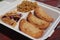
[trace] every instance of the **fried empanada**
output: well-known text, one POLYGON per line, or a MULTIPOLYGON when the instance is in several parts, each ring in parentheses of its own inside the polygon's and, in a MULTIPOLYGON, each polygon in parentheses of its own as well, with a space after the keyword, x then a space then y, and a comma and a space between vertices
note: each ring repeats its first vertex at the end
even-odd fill
POLYGON ((41 29, 46 29, 49 25, 49 23, 43 20, 38 18, 35 16, 30 12, 27 18, 28 21, 36 25, 36 27, 37 27, 41 29))
POLYGON ((35 9, 34 13, 37 17, 42 19, 48 22, 52 22, 53 20, 53 18, 48 15, 41 7, 39 7, 35 9))
POLYGON ((22 19, 19 24, 19 29, 25 33, 35 38, 38 38, 42 36, 44 31, 39 29, 35 27, 36 26, 30 23, 24 19, 22 19))

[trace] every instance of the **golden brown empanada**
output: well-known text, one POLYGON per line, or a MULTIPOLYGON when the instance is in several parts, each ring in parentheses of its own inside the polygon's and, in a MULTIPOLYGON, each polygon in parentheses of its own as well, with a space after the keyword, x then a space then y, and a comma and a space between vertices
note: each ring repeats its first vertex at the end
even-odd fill
POLYGON ((48 15, 41 7, 37 7, 39 8, 36 8, 34 12, 37 17, 42 19, 48 22, 52 22, 53 20, 53 18, 48 15))
POLYGON ((37 16, 32 15, 32 13, 30 12, 27 19, 28 21, 34 24, 39 28, 42 29, 46 29, 49 25, 49 23, 36 17, 37 16))
POLYGON ((43 30, 39 30, 41 29, 35 27, 35 25, 34 25, 23 19, 22 19, 19 24, 19 26, 20 30, 29 35, 35 38, 38 38, 42 36, 43 34, 43 30))

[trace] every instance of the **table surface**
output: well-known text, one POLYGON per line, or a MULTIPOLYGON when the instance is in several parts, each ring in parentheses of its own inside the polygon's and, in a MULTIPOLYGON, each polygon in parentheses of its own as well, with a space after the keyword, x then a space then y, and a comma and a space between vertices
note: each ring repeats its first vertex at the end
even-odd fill
MULTIPOLYGON (((60 23, 57 25, 57 28, 55 29, 55 31, 52 36, 47 39, 47 40, 60 40, 60 28, 59 28, 60 27, 60 23)), ((12 40, 12 38, 10 37, 11 35, 9 35, 7 36, 7 34, 4 34, 4 32, 2 32, 0 31, 0 40, 12 40), (3 38, 2 38, 3 37, 3 38)), ((56 6, 57 7, 58 6, 58 3, 57 0, 47 0, 47 1, 41 1, 41 0, 37 0, 46 3, 46 4, 49 4, 49 5, 56 6)), ((8 33, 8 31, 6 31, 5 33, 8 33)), ((5 29, 8 30, 8 29, 5 29)), ((10 32, 10 33, 12 33, 10 32)), ((60 7, 59 7, 60 8, 60 7)), ((3 30, 2 30, 3 31, 3 30)), ((15 36, 15 35, 14 35, 15 36)))

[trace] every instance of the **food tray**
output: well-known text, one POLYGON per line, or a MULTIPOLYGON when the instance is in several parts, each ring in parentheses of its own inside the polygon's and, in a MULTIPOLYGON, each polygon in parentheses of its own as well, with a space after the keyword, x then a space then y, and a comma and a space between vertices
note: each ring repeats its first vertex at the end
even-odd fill
MULTIPOLYGON (((19 30, 19 21, 17 24, 14 28, 11 26, 9 26, 9 25, 5 23, 0 20, 0 23, 15 31, 24 35, 34 40, 43 40, 51 36, 51 35, 54 31, 54 30, 59 22, 60 18, 60 12, 59 11, 55 9, 45 5, 39 2, 38 1, 38 5, 44 9, 48 14, 54 18, 53 24, 52 22, 50 25, 45 31, 42 37, 37 39, 34 38, 26 34, 19 30)), ((7 12, 11 10, 16 9, 17 4, 19 4, 23 1, 19 0, 21 1, 18 1, 14 3, 12 3, 12 4, 8 6, 8 8, 1 11, 0 12, 0 16, 5 14, 7 12), (5 10, 5 11, 4 12, 4 10, 5 10)), ((26 18, 28 14, 26 13, 20 13, 23 15, 20 20, 23 18, 26 18)), ((33 0, 33 2, 34 2, 34 1, 33 0)), ((18 13, 19 13, 19 12, 18 11, 18 13)))

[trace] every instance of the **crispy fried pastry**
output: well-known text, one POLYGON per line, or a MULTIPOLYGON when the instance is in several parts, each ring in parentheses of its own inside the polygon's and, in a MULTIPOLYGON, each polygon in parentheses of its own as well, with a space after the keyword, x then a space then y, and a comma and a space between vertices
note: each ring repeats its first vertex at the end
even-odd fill
POLYGON ((35 38, 38 38, 42 36, 44 31, 39 29, 40 28, 36 28, 35 25, 34 25, 30 23, 24 19, 22 19, 19 24, 19 28, 22 29, 20 30, 27 34, 35 38))
POLYGON ((39 28, 42 29, 46 29, 49 25, 49 23, 36 17, 37 16, 32 15, 32 13, 30 12, 27 19, 28 21, 34 24, 39 28))
POLYGON ((37 17, 42 19, 48 22, 52 22, 53 20, 53 18, 48 15, 41 7, 39 7, 35 9, 35 12, 34 12, 37 17))

